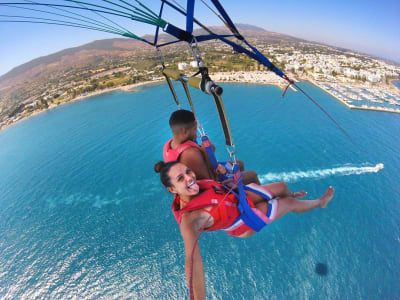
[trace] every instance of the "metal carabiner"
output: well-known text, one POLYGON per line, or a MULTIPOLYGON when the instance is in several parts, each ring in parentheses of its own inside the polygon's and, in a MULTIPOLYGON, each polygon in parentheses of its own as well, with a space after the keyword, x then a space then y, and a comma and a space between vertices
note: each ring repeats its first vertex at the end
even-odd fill
POLYGON ((200 136, 203 137, 201 136, 206 136, 205 130, 204 129, 201 124, 200 124, 198 120, 197 119, 197 123, 198 125, 197 130, 200 136))
POLYGON ((234 145, 227 145, 226 147, 227 151, 229 154, 231 160, 233 164, 234 165, 238 164, 237 163, 235 152, 236 152, 235 147, 234 145))
POLYGON ((202 59, 200 49, 199 49, 197 40, 194 36, 192 42, 188 43, 189 48, 194 58, 197 62, 197 67, 204 67, 205 65, 202 59), (194 42, 194 46, 193 44, 194 42))

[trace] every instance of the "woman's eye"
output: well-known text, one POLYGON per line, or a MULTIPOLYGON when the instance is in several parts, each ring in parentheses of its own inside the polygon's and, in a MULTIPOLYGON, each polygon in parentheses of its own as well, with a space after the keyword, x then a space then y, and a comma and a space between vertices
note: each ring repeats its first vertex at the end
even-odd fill
POLYGON ((186 172, 186 174, 190 174, 192 171, 189 169, 187 169, 186 172))
POLYGON ((184 180, 183 179, 183 176, 179 176, 177 180, 180 181, 184 180))

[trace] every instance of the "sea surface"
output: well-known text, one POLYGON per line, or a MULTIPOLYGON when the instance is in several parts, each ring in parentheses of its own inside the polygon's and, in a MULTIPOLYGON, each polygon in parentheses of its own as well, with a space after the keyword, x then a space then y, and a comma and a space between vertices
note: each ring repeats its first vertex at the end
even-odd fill
MULTIPOLYGON (((178 227, 170 210, 171 196, 161 185, 152 167, 162 156, 162 145, 171 136, 167 118, 176 108, 166 84, 159 84, 140 88, 132 92, 116 91, 58 107, 30 118, 0 132, 0 299, 185 299, 188 295, 183 266, 184 260, 183 244, 178 227)), ((287 215, 248 239, 234 238, 222 232, 204 233, 199 240, 205 266, 208 299, 400 299, 400 116, 396 114, 348 109, 326 93, 304 81, 301 86, 319 102, 356 142, 357 147, 306 97, 291 91, 282 99, 282 91, 273 86, 225 84, 223 97, 238 157, 244 161, 247 169, 256 170, 264 184, 285 179, 292 190, 307 190, 309 198, 318 198, 330 184, 336 189, 335 197, 326 209, 317 209, 308 213, 287 215)), ((200 120, 217 149, 219 160, 228 159, 223 135, 212 98, 195 90, 192 94, 200 120)), ((189 107, 180 86, 176 85, 183 107, 189 107)))
POLYGON ((393 80, 392 82, 399 90, 400 88, 400 80, 393 80))

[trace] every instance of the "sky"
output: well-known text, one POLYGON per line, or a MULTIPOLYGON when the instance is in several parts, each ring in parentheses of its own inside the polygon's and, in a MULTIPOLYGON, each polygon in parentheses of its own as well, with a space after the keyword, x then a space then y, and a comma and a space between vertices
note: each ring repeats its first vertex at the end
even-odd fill
MULTIPOLYGON (((284 1, 256 0, 237 1, 231 0, 220 0, 233 22, 254 25, 270 31, 353 50, 391 60, 400 63, 400 1, 384 0, 354 0, 348 1, 342 0, 328 1, 306 0, 300 1, 288 0, 284 1)), ((41 56, 45 56, 64 49, 79 46, 100 39, 120 37, 116 35, 84 29, 42 24, 16 23, 8 23, 0 22, 0 76, 19 65, 41 56)), ((195 17, 207 26, 222 25, 215 14, 197 0, 195 4, 195 17)), ((117 19, 119 23, 137 35, 154 34, 155 27, 128 20, 117 19)), ((27 15, 41 17, 46 17, 42 12, 25 11, 0 5, 0 11, 0 15, 27 15)), ((164 20, 184 29, 185 19, 170 9, 165 11, 164 20)), ((157 13, 161 5, 159 0, 141 0, 157 13)), ((86 0, 86 2, 100 3, 100 0, 86 0)), ((181 0, 175 0, 184 6, 186 1, 181 0)), ((42 1, 53 4, 61 1, 42 1)), ((6 0, 0 0, 0 4, 10 2, 6 0)), ((205 0, 209 5, 213 6, 209 0, 205 0)), ((134 0, 125 0, 133 4, 134 0)), ((7 18, 0 16, 0 21, 7 18)))

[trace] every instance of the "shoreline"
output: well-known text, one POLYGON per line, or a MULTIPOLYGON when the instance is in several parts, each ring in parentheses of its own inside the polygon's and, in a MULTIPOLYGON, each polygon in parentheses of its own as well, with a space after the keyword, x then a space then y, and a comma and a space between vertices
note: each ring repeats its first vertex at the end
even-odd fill
POLYGON ((400 114, 400 111, 391 108, 379 107, 365 107, 352 105, 341 99, 336 95, 330 91, 328 90, 323 86, 319 84, 315 81, 310 79, 308 79, 308 81, 326 93, 330 95, 342 104, 346 106, 346 107, 350 109, 363 110, 369 111, 386 112, 391 113, 400 114))
POLYGON ((132 90, 141 86, 156 84, 161 82, 164 80, 155 80, 151 81, 147 81, 118 87, 110 88, 92 92, 85 95, 81 95, 74 98, 68 101, 61 103, 57 105, 53 104, 47 108, 42 110, 33 112, 33 113, 14 122, 1 128, 0 127, 0 131, 4 130, 13 126, 32 117, 36 116, 44 112, 46 112, 55 108, 60 107, 66 104, 83 100, 87 99, 91 97, 112 92, 118 90, 126 92, 135 92, 130 90, 132 90))
POLYGON ((396 78, 398 79, 392 79, 390 80, 390 84, 400 92, 400 87, 395 85, 393 82, 394 81, 398 81, 400 84, 400 78, 396 78))
POLYGON ((51 108, 58 107, 67 103, 83 100, 91 97, 103 94, 109 93, 114 91, 119 90, 126 92, 133 92, 130 90, 132 90, 138 87, 157 83, 162 81, 164 80, 155 80, 153 81, 147 81, 128 85, 105 89, 88 93, 85 95, 81 95, 74 98, 62 104, 49 106, 49 110, 51 106, 51 108))
MULTIPOLYGON (((159 80, 146 81, 129 85, 110 88, 105 89, 88 93, 85 95, 81 95, 74 98, 66 102, 61 103, 57 105, 53 104, 46 109, 40 110, 41 111, 36 111, 31 114, 12 123, 1 128, 0 127, 0 131, 4 130, 13 126, 23 121, 40 114, 41 113, 45 112, 72 102, 84 100, 93 96, 97 96, 103 94, 109 93, 114 91, 119 90, 126 92, 134 92, 133 89, 143 86, 160 83, 165 81, 165 79, 157 79, 159 80)), ((216 83, 241 84, 267 85, 273 85, 283 90, 285 87, 277 82, 262 82, 240 81, 216 80, 215 81, 216 83)), ((289 87, 296 92, 298 91, 291 86, 289 87)), ((210 74, 212 76, 214 75, 210 74)))
MULTIPOLYGON (((266 79, 261 81, 259 78, 253 78, 252 76, 245 78, 239 76, 250 72, 238 71, 240 72, 233 72, 210 74, 214 78, 216 83, 233 84, 269 85, 275 86, 283 90, 287 87, 287 83, 282 81, 284 79, 271 77, 271 74, 267 74, 266 79), (220 76, 236 76, 235 80, 223 78, 220 76)), ((136 92, 131 90, 133 90, 139 87, 163 82, 166 79, 156 79, 158 80, 146 81, 124 86, 114 87, 88 93, 85 95, 80 95, 66 102, 61 103, 57 105, 53 104, 46 109, 36 111, 29 115, 1 128, 0 131, 1 131, 39 114, 72 102, 80 101, 95 96, 112 92, 118 90, 126 92, 136 92)), ((318 82, 310 78, 297 77, 295 79, 296 83, 300 80, 307 81, 322 90, 347 107, 347 108, 352 109, 375 111, 394 113, 400 114, 400 112, 390 108, 378 107, 361 107, 352 105, 337 97, 335 94, 328 90, 318 82)), ((400 81, 398 78, 390 80, 391 87, 397 89, 400 95, 400 88, 392 84, 395 80, 400 81)), ((298 91, 290 84, 290 89, 295 92, 298 91)), ((354 87, 358 87, 355 84, 354 87)))

